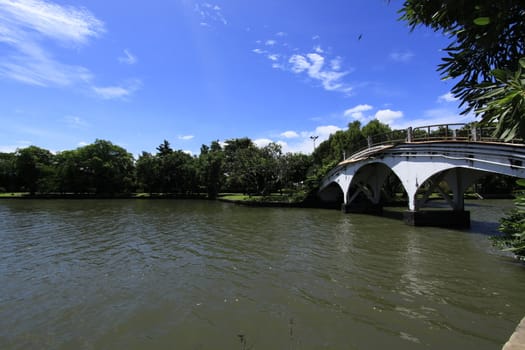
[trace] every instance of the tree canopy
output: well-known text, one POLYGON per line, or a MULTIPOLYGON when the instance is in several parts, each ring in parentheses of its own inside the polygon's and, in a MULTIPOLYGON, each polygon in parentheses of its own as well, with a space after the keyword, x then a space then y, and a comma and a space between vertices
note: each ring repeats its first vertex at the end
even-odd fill
POLYGON ((523 78, 511 79, 516 75, 521 76, 520 60, 525 56, 525 1, 519 0, 406 0, 400 11, 402 20, 407 21, 413 30, 418 26, 423 25, 448 35, 452 42, 443 50, 446 54, 438 68, 444 78, 458 79, 451 92, 459 98, 464 109, 461 113, 475 112, 481 115, 485 123, 498 122, 497 136, 508 138, 513 132, 525 137, 525 127, 521 126, 524 109, 523 104, 524 99, 523 78), (513 85, 517 80, 522 86, 513 85))

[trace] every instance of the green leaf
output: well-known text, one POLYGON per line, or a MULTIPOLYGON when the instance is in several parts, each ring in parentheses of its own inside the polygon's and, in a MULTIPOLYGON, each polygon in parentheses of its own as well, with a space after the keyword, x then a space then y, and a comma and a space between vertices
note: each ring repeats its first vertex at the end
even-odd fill
POLYGON ((525 57, 521 57, 523 58, 519 59, 519 63, 523 69, 524 67, 525 69, 525 57))
POLYGON ((473 20, 474 24, 478 25, 479 26, 484 26, 490 24, 491 20, 490 21, 490 17, 479 17, 473 20))

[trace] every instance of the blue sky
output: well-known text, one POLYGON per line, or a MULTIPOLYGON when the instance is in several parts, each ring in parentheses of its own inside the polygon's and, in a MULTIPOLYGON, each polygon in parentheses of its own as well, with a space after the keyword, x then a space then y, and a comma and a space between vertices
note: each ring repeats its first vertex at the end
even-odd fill
POLYGON ((32 144, 54 151, 73 149, 100 139, 106 139, 124 147, 136 156, 142 151, 152 152, 166 138, 174 148, 198 154, 201 144, 247 136, 261 146, 271 141, 280 143, 285 151, 311 153, 313 145, 310 136, 317 135, 320 141, 356 119, 364 124, 375 117, 395 128, 452 122, 468 122, 472 117, 459 116, 458 103, 448 94, 454 82, 441 80, 436 70, 448 39, 424 28, 411 32, 405 23, 398 21, 401 0, 315 0, 301 1, 271 0, 232 1, 155 0, 147 1, 96 0, 84 1, 0 0, 0 151, 9 152, 32 144))

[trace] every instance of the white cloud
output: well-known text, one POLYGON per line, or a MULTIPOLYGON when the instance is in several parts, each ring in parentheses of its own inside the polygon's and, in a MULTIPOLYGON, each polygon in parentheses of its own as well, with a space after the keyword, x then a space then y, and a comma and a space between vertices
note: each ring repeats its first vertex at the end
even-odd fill
POLYGON ((255 48, 257 49, 253 49, 252 52, 259 54, 263 54, 267 52, 266 51, 259 48, 255 48))
POLYGON ((177 137, 181 140, 186 140, 184 141, 190 140, 194 138, 194 135, 184 135, 177 137))
POLYGON ((321 139, 326 139, 330 136, 329 135, 333 134, 338 131, 342 130, 341 128, 333 125, 328 125, 326 126, 320 126, 315 129, 315 134, 321 139))
POLYGON ((279 55, 275 54, 270 54, 266 57, 272 61, 277 61, 279 59, 279 55))
POLYGON ((325 58, 317 53, 310 53, 305 56, 297 54, 293 55, 289 60, 291 67, 291 71, 297 74, 299 73, 306 72, 309 77, 315 80, 319 80, 322 84, 325 90, 330 91, 340 91, 349 94, 352 89, 341 81, 344 76, 348 74, 348 72, 340 72, 333 70, 324 68, 325 58))
POLYGON ((362 122, 368 119, 368 118, 364 116, 363 112, 369 111, 370 110, 374 108, 370 105, 366 104, 361 104, 349 109, 348 109, 344 111, 344 116, 348 117, 349 116, 353 118, 362 122))
POLYGON ((321 54, 324 53, 323 49, 318 45, 314 47, 314 51, 317 53, 321 54))
POLYGON ((87 84, 91 81, 93 77, 90 71, 83 67, 63 64, 43 54, 39 57, 20 55, 7 56, 0 60, 0 75, 26 84, 45 87, 52 86, 65 87, 80 84, 87 84))
POLYGON ((281 32, 276 33, 276 36, 281 37, 283 37, 287 35, 286 33, 281 31, 281 32))
POLYGON ((299 134, 297 132, 293 131, 286 131, 280 134, 280 136, 287 138, 298 138, 299 136, 299 134))
POLYGON ((39 86, 57 86, 64 87, 79 84, 85 84, 92 79, 92 75, 87 68, 62 63, 56 60, 44 47, 41 43, 46 37, 64 44, 85 44, 89 37, 96 37, 105 31, 103 23, 97 19, 89 12, 83 8, 63 7, 50 2, 34 0, 16 0, 14 1, 0 1, 0 42, 7 44, 7 49, 0 59, 0 76, 27 84, 39 86))
POLYGON ((415 56, 413 52, 406 50, 408 51, 402 51, 394 52, 390 53, 389 57, 394 61, 398 62, 405 63, 409 62, 415 56))
POLYGON ((118 60, 121 63, 123 63, 131 65, 135 64, 138 61, 136 56, 131 53, 128 49, 125 49, 124 52, 124 56, 119 57, 118 60))
POLYGON ((277 42, 274 40, 267 40, 265 43, 266 46, 274 46, 277 42))
POLYGON ((205 26, 209 27, 213 26, 209 22, 216 23, 221 23, 227 26, 228 22, 225 17, 222 13, 221 7, 217 5, 205 2, 195 4, 194 10, 201 18, 201 26, 205 26))
POLYGON ((453 102, 458 101, 458 98, 457 98, 450 92, 447 93, 442 95, 438 97, 438 102, 453 102))
POLYGON ((92 89, 95 93, 95 94, 104 99, 123 99, 129 96, 133 93, 140 88, 141 82, 137 80, 133 80, 121 85, 110 86, 102 87, 93 86, 92 89))
POLYGON ((331 60, 330 63, 332 70, 333 70, 337 71, 341 69, 342 65, 342 61, 341 57, 336 57, 336 58, 331 60))
POLYGON ((388 109, 383 109, 385 110, 380 110, 375 113, 374 118, 383 123, 390 125, 392 125, 395 120, 403 117, 403 112, 401 111, 395 111, 388 109))
POLYGON ((261 138, 253 140, 253 142, 256 146, 260 148, 264 147, 273 142, 271 139, 264 138, 261 138))
POLYGON ((401 121, 403 122, 397 122, 390 126, 395 129, 404 129, 410 127, 417 127, 431 125, 449 124, 460 123, 469 123, 475 121, 475 116, 472 114, 460 115, 457 109, 439 108, 435 108, 433 109, 429 109, 423 112, 423 117, 414 119, 406 120, 401 121))
MULTIPOLYGON (((90 70, 84 67, 60 62, 49 50, 46 40, 50 40, 60 43, 62 48, 71 45, 79 46, 87 44, 89 38, 100 36, 105 30, 104 24, 85 8, 72 6, 62 6, 53 2, 44 0, 0 0, 0 43, 6 43, 4 54, 0 57, 0 77, 15 80, 25 84, 46 87, 79 87, 92 91, 105 98, 128 95, 133 89, 121 87, 101 87, 93 85, 94 77, 90 70)), ((132 60, 132 56, 129 52, 127 60, 132 60)))
POLYGON ((81 147, 89 145, 89 143, 84 141, 79 141, 81 142, 78 142, 77 146, 81 147))
POLYGON ((45 36, 66 43, 70 42, 80 44, 84 44, 89 37, 96 37, 105 31, 104 24, 86 9, 72 6, 61 6, 52 2, 43 0, 14 0, 10 1, 2 0, 0 3, 0 16, 2 19, 0 30, 4 35, 6 32, 23 32, 36 31, 45 36))

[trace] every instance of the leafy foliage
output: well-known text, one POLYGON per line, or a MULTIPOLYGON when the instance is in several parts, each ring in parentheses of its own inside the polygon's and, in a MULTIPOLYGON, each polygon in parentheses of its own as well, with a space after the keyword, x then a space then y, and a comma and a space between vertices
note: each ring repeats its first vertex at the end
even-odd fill
POLYGON ((499 1, 481 0, 430 1, 426 0, 406 0, 403 5, 401 18, 407 21, 413 29, 419 25, 424 25, 448 35, 452 40, 451 44, 443 50, 448 54, 438 68, 444 78, 459 79, 452 90, 453 94, 461 100, 461 105, 466 107, 462 113, 474 112, 481 115, 483 124, 496 123, 497 127, 494 136, 507 140, 518 136, 525 139, 525 124, 523 120, 525 109, 524 81, 525 75, 521 72, 524 66, 525 46, 525 2, 518 0, 503 0, 499 1))
POLYGON ((495 69, 492 73, 496 82, 484 83, 480 85, 480 96, 476 99, 485 106, 476 111, 483 114, 483 122, 487 124, 496 124, 496 129, 495 134, 501 138, 507 141, 517 137, 525 138, 525 58, 519 59, 519 66, 515 72, 507 69, 495 69))
MULTIPOLYGON (((503 235, 495 238, 494 239, 495 244, 503 248, 504 250, 513 252, 520 260, 525 260, 525 192, 522 191, 515 200, 516 208, 512 210, 509 215, 501 219, 499 229, 503 235)), ((525 180, 522 179, 517 181, 520 186, 525 187, 525 180)))

